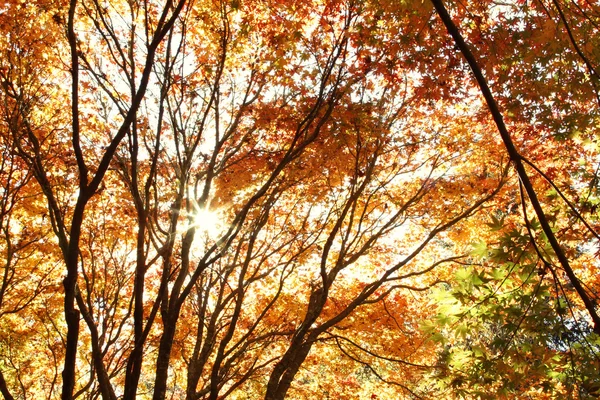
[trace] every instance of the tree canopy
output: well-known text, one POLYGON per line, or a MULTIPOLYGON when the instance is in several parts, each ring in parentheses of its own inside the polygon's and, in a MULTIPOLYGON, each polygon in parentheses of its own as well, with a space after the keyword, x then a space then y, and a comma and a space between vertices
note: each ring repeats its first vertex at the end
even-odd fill
POLYGON ((600 396, 599 240, 600 216, 600 4, 589 0, 516 0, 512 1, 372 0, 9 0, 0 6, 0 391, 5 399, 316 399, 495 399, 499 398, 590 399, 600 396))

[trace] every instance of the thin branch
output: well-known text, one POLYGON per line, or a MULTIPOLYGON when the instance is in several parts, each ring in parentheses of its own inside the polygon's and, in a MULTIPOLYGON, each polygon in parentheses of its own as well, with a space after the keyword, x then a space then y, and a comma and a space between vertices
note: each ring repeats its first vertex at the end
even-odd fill
POLYGON ((562 192, 553 181, 548 176, 529 160, 526 157, 522 156, 522 160, 536 171, 541 176, 555 189, 557 193, 569 207, 576 216, 597 239, 600 240, 600 235, 593 229, 582 215, 578 211, 572 203, 566 198, 562 192))

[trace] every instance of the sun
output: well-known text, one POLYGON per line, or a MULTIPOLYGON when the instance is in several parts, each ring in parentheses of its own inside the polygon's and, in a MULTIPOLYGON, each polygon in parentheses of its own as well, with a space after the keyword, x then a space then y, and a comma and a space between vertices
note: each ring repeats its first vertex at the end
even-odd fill
POLYGON ((194 210, 193 225, 196 229, 197 232, 211 239, 215 239, 222 230, 223 226, 221 218, 217 210, 211 210, 207 208, 202 208, 198 207, 198 208, 194 210))
POLYGON ((223 218, 219 210, 195 206, 192 212, 192 216, 189 227, 195 229, 194 238, 191 247, 192 256, 201 257, 207 249, 217 240, 223 235, 226 226, 223 221, 223 218))
POLYGON ((208 242, 216 240, 223 234, 226 227, 223 214, 219 208, 210 208, 210 202, 206 205, 202 205, 193 200, 191 202, 191 209, 188 214, 188 229, 194 229, 195 233, 194 246, 201 246, 207 244, 208 242))

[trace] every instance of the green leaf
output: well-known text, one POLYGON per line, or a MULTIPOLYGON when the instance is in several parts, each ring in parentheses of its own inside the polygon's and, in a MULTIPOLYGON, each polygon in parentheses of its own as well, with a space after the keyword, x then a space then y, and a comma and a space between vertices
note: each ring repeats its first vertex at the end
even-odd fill
POLYGON ((478 241, 480 242, 471 243, 473 248, 470 255, 478 257, 483 258, 484 258, 488 256, 488 249, 487 244, 483 241, 478 241))
POLYGON ((490 227, 492 232, 497 231, 502 229, 504 225, 504 218, 499 219, 493 215, 490 215, 491 222, 485 224, 490 227))
POLYGON ((485 352, 484 348, 478 345, 473 345, 472 348, 473 354, 478 358, 485 358, 485 352))
POLYGON ((471 330, 467 324, 466 323, 462 323, 457 326, 455 330, 458 336, 464 338, 466 338, 468 334, 469 334, 471 330))
POLYGON ((545 195, 549 200, 553 200, 558 198, 558 192, 553 188, 552 188, 548 190, 545 195))
POLYGON ((537 218, 534 217, 530 222, 529 220, 529 226, 533 231, 537 231, 541 229, 541 226, 537 218))
POLYGON ((479 275, 476 271, 472 271, 471 275, 470 276, 470 282, 475 286, 479 286, 484 284, 484 277, 479 275))
POLYGON ((425 320, 420 323, 420 328, 423 333, 428 334, 433 334, 437 331, 438 327, 433 321, 429 320, 425 320))
POLYGON ((495 268, 491 270, 491 275, 494 280, 496 280, 500 281, 504 279, 506 275, 506 271, 502 268, 495 268))
POLYGON ((455 276, 456 280, 459 281, 470 281, 473 271, 467 268, 463 268, 456 271, 455 276))

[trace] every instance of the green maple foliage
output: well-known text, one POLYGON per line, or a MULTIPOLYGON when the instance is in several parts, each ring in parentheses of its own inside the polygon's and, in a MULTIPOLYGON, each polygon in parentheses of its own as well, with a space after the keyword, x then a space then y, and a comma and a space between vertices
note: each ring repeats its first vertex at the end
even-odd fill
POLYGON ((489 398, 523 396, 533 396, 537 398, 596 398, 598 387, 596 372, 599 337, 573 303, 573 289, 560 282, 531 248, 530 236, 522 231, 514 229, 502 235, 498 243, 489 249, 482 242, 474 248, 472 266, 457 270, 454 285, 437 291, 434 295, 439 310, 435 320, 425 323, 424 327, 442 347, 437 370, 432 377, 441 390, 459 397, 489 398))

